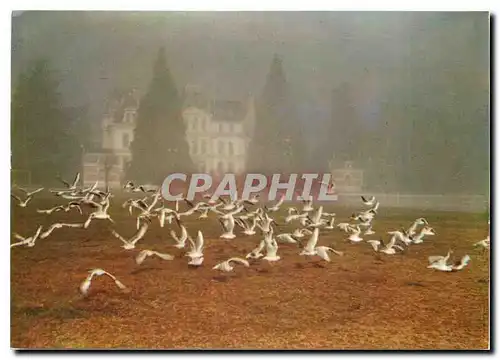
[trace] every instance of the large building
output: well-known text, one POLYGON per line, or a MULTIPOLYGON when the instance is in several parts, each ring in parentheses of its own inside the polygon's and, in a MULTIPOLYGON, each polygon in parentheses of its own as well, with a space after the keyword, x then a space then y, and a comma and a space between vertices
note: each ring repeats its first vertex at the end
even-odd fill
POLYGON ((221 175, 228 172, 240 174, 245 172, 247 151, 254 128, 255 121, 254 100, 250 97, 246 102, 232 101, 214 101, 206 100, 198 87, 190 86, 186 88, 183 115, 186 126, 186 136, 189 146, 191 158, 199 172, 221 175))
MULTIPOLYGON (((199 172, 221 175, 227 172, 240 174, 245 172, 247 151, 255 121, 254 103, 251 97, 245 102, 233 101, 206 100, 198 86, 188 86, 185 90, 182 114, 186 125, 186 137, 189 147, 190 155, 199 172)), ((101 123, 101 131, 100 148, 93 151, 86 150, 83 160, 83 181, 85 186, 91 185, 97 181, 103 186, 107 184, 112 188, 120 187, 125 180, 125 171, 127 164, 132 158, 130 147, 133 137, 139 102, 137 94, 133 91, 128 93, 115 94, 108 104, 101 123)))

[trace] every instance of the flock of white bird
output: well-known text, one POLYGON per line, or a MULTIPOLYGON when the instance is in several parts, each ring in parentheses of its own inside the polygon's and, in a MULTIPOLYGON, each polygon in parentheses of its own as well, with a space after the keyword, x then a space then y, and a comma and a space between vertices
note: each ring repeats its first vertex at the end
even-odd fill
MULTIPOLYGON (((173 229, 169 232, 174 242, 173 246, 178 249, 189 247, 185 254, 188 266, 201 266, 204 261, 204 237, 202 231, 198 229, 195 241, 189 234, 182 218, 198 216, 198 219, 207 219, 211 213, 215 214, 222 228, 220 238, 229 240, 236 238, 235 230, 239 227, 243 235, 252 236, 260 232, 262 239, 254 249, 244 257, 232 257, 213 266, 212 269, 227 272, 233 271, 235 263, 250 267, 249 259, 259 259, 271 262, 275 262, 280 260, 278 243, 295 244, 300 248, 299 255, 306 256, 316 256, 330 263, 329 252, 342 257, 343 253, 328 246, 318 246, 319 234, 320 229, 324 231, 339 230, 346 233, 346 240, 355 243, 364 242, 363 237, 375 234, 372 225, 380 204, 374 197, 361 199, 366 208, 352 215, 349 222, 335 223, 336 214, 323 211, 323 205, 315 208, 312 199, 303 199, 303 208, 289 207, 283 221, 287 224, 297 223, 300 225, 291 233, 275 233, 277 227, 281 227, 272 216, 283 207, 284 197, 271 206, 259 206, 259 195, 246 200, 228 200, 220 197, 216 199, 207 194, 203 198, 208 200, 194 203, 187 200, 176 200, 174 208, 167 207, 163 201, 159 202, 161 194, 159 190, 149 189, 129 182, 123 187, 127 192, 144 194, 143 198, 132 198, 124 202, 122 207, 127 208, 130 216, 135 217, 137 230, 131 237, 125 237, 113 229, 110 233, 122 242, 122 248, 129 250, 135 249, 137 244, 145 235, 153 219, 157 217, 160 227, 176 222, 180 231, 179 235, 173 229), (178 204, 183 201, 190 207, 185 211, 180 211, 178 204), (307 243, 302 241, 303 237, 308 237, 307 243)), ((109 189, 102 191, 97 189, 98 182, 88 188, 79 187, 80 174, 78 173, 71 184, 59 178, 66 187, 62 190, 49 190, 56 196, 70 202, 47 209, 37 209, 38 213, 50 215, 55 212, 76 210, 83 215, 82 207, 88 206, 93 209, 83 223, 54 223, 45 230, 40 225, 33 236, 26 237, 13 233, 14 238, 20 241, 11 244, 11 247, 34 247, 37 240, 45 239, 56 229, 66 227, 87 229, 92 221, 99 220, 115 223, 108 212, 112 195, 109 189)), ((383 239, 366 241, 376 252, 392 255, 423 242, 425 237, 437 234, 424 218, 418 218, 406 229, 388 232, 390 239, 388 243, 384 243, 383 239)), ((446 256, 428 256, 428 268, 449 272, 458 271, 464 268, 470 261, 469 255, 465 255, 455 262, 449 262, 453 251, 450 250, 446 256)), ((98 268, 90 271, 88 277, 80 284, 80 292, 87 296, 93 277, 105 275, 112 279, 121 290, 128 289, 116 277, 102 269, 98 268)), ((174 255, 143 249, 136 254, 136 264, 142 264, 147 257, 155 256, 168 261, 174 260, 174 255)), ((30 192, 18 186, 13 186, 24 194, 24 199, 14 194, 12 196, 21 208, 26 208, 33 196, 45 189, 41 188, 30 192)), ((489 233, 487 238, 473 245, 489 249, 489 233)))

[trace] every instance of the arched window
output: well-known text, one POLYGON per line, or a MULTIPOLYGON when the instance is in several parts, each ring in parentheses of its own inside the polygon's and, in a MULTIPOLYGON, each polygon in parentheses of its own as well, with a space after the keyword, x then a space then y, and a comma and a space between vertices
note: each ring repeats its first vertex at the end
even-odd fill
POLYGON ((231 156, 234 154, 234 147, 232 142, 230 140, 228 143, 228 155, 231 156))

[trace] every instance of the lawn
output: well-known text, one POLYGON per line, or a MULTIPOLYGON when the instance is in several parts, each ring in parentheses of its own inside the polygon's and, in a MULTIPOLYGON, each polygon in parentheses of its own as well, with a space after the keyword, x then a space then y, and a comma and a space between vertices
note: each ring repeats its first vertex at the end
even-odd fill
MULTIPOLYGON (((156 218, 135 250, 124 250, 110 231, 113 227, 126 238, 135 232, 135 220, 114 201, 110 211, 117 224, 99 220, 93 221, 88 229, 57 228, 48 238, 37 241, 35 248, 11 248, 11 347, 16 348, 51 348, 236 349, 487 349, 489 345, 489 252, 474 248, 472 244, 486 237, 489 225, 482 215, 441 212, 427 213, 380 208, 373 227, 376 233, 365 239, 388 238, 387 231, 409 226, 415 218, 425 216, 437 234, 424 239, 424 243, 410 246, 406 252, 394 255, 376 254, 368 243, 348 243, 346 234, 337 229, 321 231, 318 245, 329 245, 344 252, 344 256, 333 256, 330 264, 318 258, 299 256, 298 246, 291 244, 279 244, 279 262, 254 261, 249 268, 236 265, 234 272, 224 273, 211 269, 216 263, 234 256, 243 257, 258 244, 262 235, 246 236, 237 231, 235 240, 220 240, 221 229, 213 213, 208 219, 199 220, 194 216, 186 220, 187 231, 194 237, 200 228, 205 235, 205 263, 199 268, 188 268, 184 250, 176 249, 169 233, 175 224, 161 228, 156 218), (456 259, 468 253, 471 257, 470 265, 460 272, 447 273, 426 269, 428 255, 444 255, 452 248, 456 259), (122 292, 106 277, 94 279, 87 297, 82 297, 77 289, 92 268, 102 268, 113 274, 130 289, 122 292), (149 257, 139 267, 134 258, 141 249, 150 249, 175 255, 173 262, 149 257)), ((54 222, 82 222, 85 218, 76 212, 45 215, 36 213, 35 209, 50 207, 52 202, 38 198, 25 209, 16 206, 12 212, 12 232, 30 236, 40 224, 48 226, 54 222)), ((337 212, 337 222, 346 221, 353 210, 334 206, 326 210, 337 212)), ((281 227, 280 231, 290 230, 299 225, 281 227)), ((275 220, 283 222, 283 212, 275 220)))

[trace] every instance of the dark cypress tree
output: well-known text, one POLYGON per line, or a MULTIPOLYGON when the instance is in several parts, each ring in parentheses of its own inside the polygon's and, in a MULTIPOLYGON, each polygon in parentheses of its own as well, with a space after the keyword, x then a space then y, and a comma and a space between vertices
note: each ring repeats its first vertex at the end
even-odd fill
POLYGON ((182 102, 166 62, 165 50, 162 46, 159 51, 157 58, 154 64, 153 77, 148 90, 141 100, 138 111, 137 123, 134 134, 134 139, 131 145, 132 160, 128 169, 127 178, 139 182, 146 182, 160 184, 169 173, 178 172, 191 172, 193 168, 185 135, 185 125, 182 118, 182 102))
POLYGON ((54 183, 57 175, 70 173, 76 170, 70 155, 77 151, 78 145, 72 135, 67 111, 62 107, 57 89, 58 83, 47 61, 42 59, 35 61, 31 67, 19 77, 12 98, 11 107, 12 115, 11 122, 12 158, 13 180, 22 182, 26 179, 16 179, 17 171, 29 171, 31 175, 31 182, 38 184, 49 185, 54 183))
POLYGON ((297 125, 293 120, 293 113, 288 92, 288 88, 284 72, 281 58, 275 55, 273 59, 263 92, 256 105, 256 123, 254 135, 251 141, 247 166, 248 170, 254 172, 272 173, 277 172, 288 172, 296 170, 300 165, 300 159, 299 155, 303 153, 299 140, 301 135, 297 130, 297 125))

